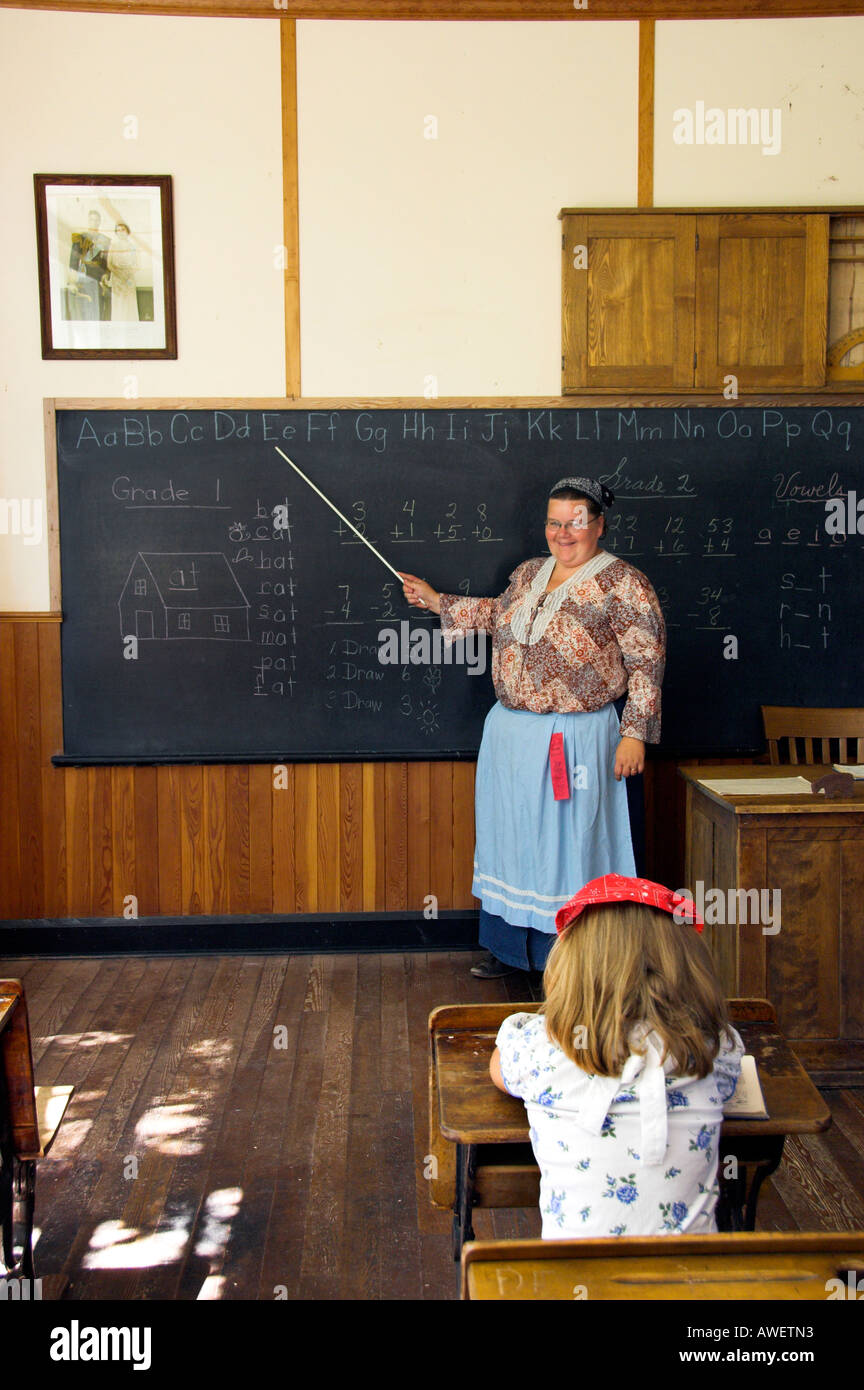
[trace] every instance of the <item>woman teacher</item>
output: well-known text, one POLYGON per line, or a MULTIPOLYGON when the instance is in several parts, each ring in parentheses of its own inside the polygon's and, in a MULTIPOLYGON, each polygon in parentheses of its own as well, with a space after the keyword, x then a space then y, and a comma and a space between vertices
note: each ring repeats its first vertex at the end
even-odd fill
POLYGON ((497 701, 487 715, 477 763, 475 800, 476 844, 472 892, 481 900, 480 943, 489 953, 471 972, 489 979, 518 969, 542 970, 555 936, 555 914, 579 885, 611 872, 631 878, 636 873, 625 780, 643 772, 646 742, 659 742, 661 684, 665 658, 665 626, 659 603, 649 580, 625 560, 600 548, 612 492, 596 481, 581 477, 560 479, 550 492, 544 526, 549 556, 524 561, 512 574, 507 590, 497 599, 440 594, 417 576, 402 574, 406 601, 440 614, 442 631, 453 640, 471 629, 490 632, 493 639, 492 674, 497 701))

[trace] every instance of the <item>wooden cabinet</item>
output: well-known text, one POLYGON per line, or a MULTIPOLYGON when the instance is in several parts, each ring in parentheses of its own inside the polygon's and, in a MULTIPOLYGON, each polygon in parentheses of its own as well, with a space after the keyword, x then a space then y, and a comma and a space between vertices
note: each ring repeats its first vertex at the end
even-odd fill
POLYGON ((735 375, 739 394, 771 388, 818 388, 826 382, 829 210, 759 211, 738 210, 617 212, 562 210, 563 237, 562 393, 610 389, 633 391, 682 390, 723 391, 726 377, 735 375))
POLYGON ((568 214, 564 220, 563 337, 563 392, 608 387, 629 390, 680 389, 693 385, 695 264, 695 216, 648 214, 568 214))

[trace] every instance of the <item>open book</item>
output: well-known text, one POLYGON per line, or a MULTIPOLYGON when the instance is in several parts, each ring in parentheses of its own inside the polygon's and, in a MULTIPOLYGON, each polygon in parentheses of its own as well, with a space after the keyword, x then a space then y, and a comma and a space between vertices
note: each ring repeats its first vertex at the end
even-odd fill
POLYGON ((746 1053, 741 1060, 741 1070, 736 1089, 732 1096, 724 1105, 723 1109, 725 1117, 746 1118, 768 1118, 768 1114, 759 1080, 755 1057, 746 1053))

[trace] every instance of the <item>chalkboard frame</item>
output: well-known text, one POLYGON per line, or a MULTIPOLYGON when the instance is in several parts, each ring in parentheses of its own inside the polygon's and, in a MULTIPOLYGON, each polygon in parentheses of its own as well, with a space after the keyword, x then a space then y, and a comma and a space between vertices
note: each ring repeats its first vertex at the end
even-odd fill
MULTIPOLYGON (((562 396, 526 397, 299 397, 65 398, 44 398, 46 492, 46 521, 49 561, 50 613, 27 615, 63 621, 56 412, 85 410, 89 412, 179 410, 271 411, 456 410, 522 410, 635 409, 644 410, 679 408, 729 410, 845 406, 849 408, 864 408, 864 393, 852 382, 848 388, 833 386, 831 390, 778 389, 729 399, 722 392, 684 391, 646 396, 622 393, 616 388, 562 396)), ((55 753, 50 760, 57 766, 251 765, 258 764, 320 762, 374 762, 441 761, 453 763, 476 760, 477 750, 427 750, 420 754, 315 751, 282 755, 278 750, 239 754, 205 753, 138 756, 55 753)), ((665 743, 660 750, 648 745, 648 756, 669 759, 749 756, 762 751, 751 747, 731 749, 709 744, 695 752, 689 747, 684 754, 665 743)))

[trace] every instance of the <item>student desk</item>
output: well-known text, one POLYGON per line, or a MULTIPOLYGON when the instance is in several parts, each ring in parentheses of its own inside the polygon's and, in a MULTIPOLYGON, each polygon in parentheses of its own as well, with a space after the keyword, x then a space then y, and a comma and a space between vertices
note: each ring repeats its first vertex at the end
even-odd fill
MULTIPOLYGON (((539 1203, 539 1175, 528 1140, 528 1124, 523 1102, 496 1089, 487 1070, 502 1019, 516 1012, 537 1012, 537 1002, 489 1005, 455 1005, 438 1008, 430 1015, 430 1098, 431 1200, 453 1210, 453 1254, 458 1260, 464 1241, 473 1239, 472 1212, 474 1206, 529 1206, 539 1203)), ((729 1000, 731 1019, 756 1062, 769 1119, 730 1119, 723 1124, 719 1167, 720 1191, 717 1207, 717 1228, 727 1231, 754 1230, 758 1193, 764 1179, 778 1167, 787 1134, 821 1132, 831 1124, 831 1113, 778 1029, 772 1005, 763 999, 729 1000), (737 1161, 737 1178, 723 1178, 724 1160, 733 1155, 737 1161)))
POLYGON ((699 779, 803 777, 812 783, 833 769, 817 765, 683 765, 678 769, 686 784, 686 850, 684 884, 696 897, 698 883, 707 891, 743 889, 780 893, 780 931, 766 935, 758 922, 730 920, 732 911, 705 925, 705 935, 726 994, 769 997, 776 1007, 779 1024, 796 1053, 820 1085, 864 1085, 864 798, 829 799, 817 792, 798 796, 756 797, 720 795, 699 784, 699 779))
POLYGON ((641 1300, 809 1300, 823 1302, 830 1296, 841 1300, 853 1296, 864 1271, 864 1233, 811 1233, 679 1235, 674 1238, 627 1236, 558 1241, 521 1240, 469 1243, 463 1251, 461 1298, 474 1300, 641 1300))

